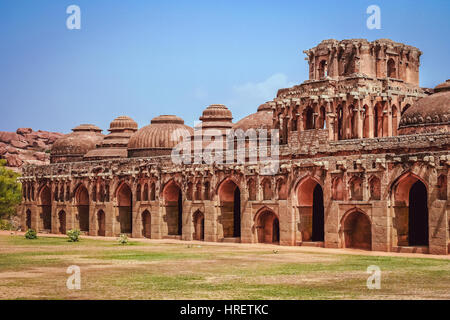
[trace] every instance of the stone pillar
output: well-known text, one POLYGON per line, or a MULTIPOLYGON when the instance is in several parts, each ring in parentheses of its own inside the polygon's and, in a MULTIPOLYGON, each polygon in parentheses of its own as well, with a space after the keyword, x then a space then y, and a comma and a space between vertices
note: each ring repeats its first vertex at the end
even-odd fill
POLYGON ((364 138, 363 137, 363 118, 361 113, 363 112, 362 104, 362 100, 358 99, 357 108, 357 137, 360 139, 364 138))
POLYGON ((374 135, 374 130, 376 130, 376 128, 374 128, 374 109, 375 105, 373 100, 368 104, 368 108, 366 117, 368 117, 368 127, 369 125, 368 131, 369 135, 368 138, 374 138, 375 134, 374 135))
POLYGON ((393 135, 392 120, 392 109, 391 100, 390 100, 386 103, 387 105, 387 122, 388 120, 387 129, 388 129, 387 136, 391 137, 393 135))

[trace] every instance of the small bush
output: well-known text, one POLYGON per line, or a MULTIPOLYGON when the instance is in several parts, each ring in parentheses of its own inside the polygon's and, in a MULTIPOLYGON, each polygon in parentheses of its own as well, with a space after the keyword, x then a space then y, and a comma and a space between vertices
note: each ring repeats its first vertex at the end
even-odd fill
POLYGON ((37 232, 33 229, 28 229, 26 233, 25 234, 25 238, 28 239, 37 239, 37 232))
POLYGON ((10 221, 6 220, 4 220, 0 219, 0 230, 12 230, 14 229, 12 223, 10 221))
POLYGON ((128 238, 126 234, 121 234, 118 240, 119 243, 123 245, 127 244, 128 242, 128 238))
POLYGON ((68 231, 66 233, 69 238, 69 241, 72 242, 78 242, 81 234, 80 230, 76 229, 72 229, 68 231))

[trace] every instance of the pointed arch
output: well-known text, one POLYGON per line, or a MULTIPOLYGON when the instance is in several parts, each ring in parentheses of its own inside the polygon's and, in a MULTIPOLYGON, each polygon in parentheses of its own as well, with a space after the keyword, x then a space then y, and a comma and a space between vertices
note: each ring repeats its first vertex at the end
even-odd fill
POLYGON ((428 246, 429 241, 428 201, 428 188, 426 183, 421 177, 409 171, 399 176, 391 185, 391 196, 393 197, 395 218, 394 223, 394 227, 397 233, 397 244, 400 246, 428 246))
POLYGON ((117 202, 119 210, 119 216, 120 232, 126 234, 132 234, 132 206, 133 200, 131 187, 125 182, 120 183, 116 193, 117 202))
POLYGON ((301 241, 324 241, 324 207, 323 190, 321 184, 314 178, 310 176, 306 176, 298 182, 296 191, 298 204, 300 226, 300 230, 302 237, 301 241))
POLYGON ((199 210, 197 210, 193 215, 193 222, 194 230, 193 239, 201 241, 204 240, 205 226, 204 214, 199 210))
POLYGON ((172 179, 165 184, 163 189, 163 193, 165 209, 166 213, 166 219, 168 231, 168 235, 180 236, 182 235, 183 221, 182 217, 183 215, 183 198, 182 191, 178 184, 172 179))
POLYGON ((345 213, 341 220, 341 233, 343 236, 343 244, 344 248, 351 248, 367 250, 372 250, 372 234, 371 221, 367 214, 361 210, 357 208, 353 208, 345 213))
POLYGON ((218 194, 220 202, 220 207, 221 215, 217 218, 219 219, 219 223, 222 229, 222 233, 224 238, 235 237, 240 237, 241 231, 241 209, 240 190, 238 186, 233 179, 227 178, 226 177, 218 187, 218 194))
POLYGON ((262 243, 279 244, 280 238, 280 225, 278 215, 272 210, 267 207, 264 207, 259 210, 255 216, 255 224, 256 232, 258 243, 262 243))
POLYGON ((51 190, 50 189, 47 185, 43 185, 39 191, 40 216, 40 228, 38 228, 42 230, 46 230, 50 231, 52 226, 51 216, 52 208, 51 190))
POLYGON ((148 210, 144 210, 142 213, 142 233, 143 237, 151 239, 151 215, 149 211, 148 210))

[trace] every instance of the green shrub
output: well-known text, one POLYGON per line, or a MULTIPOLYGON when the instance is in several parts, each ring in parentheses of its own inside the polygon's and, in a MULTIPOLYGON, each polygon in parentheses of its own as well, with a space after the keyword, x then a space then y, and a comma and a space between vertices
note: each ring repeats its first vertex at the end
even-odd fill
POLYGON ((17 179, 20 175, 7 168, 6 167, 6 160, 0 158, 0 218, 8 219, 15 215, 17 206, 21 201, 22 197, 22 193, 21 184, 17 182, 17 179))
POLYGON ((81 233, 79 229, 72 229, 68 231, 66 233, 69 238, 69 241, 72 242, 78 242, 80 237, 80 235, 81 233))
POLYGON ((128 238, 126 234, 121 234, 118 240, 119 243, 123 245, 127 244, 128 242, 128 238))
POLYGON ((0 230, 12 230, 13 228, 13 226, 11 222, 7 220, 4 220, 0 219, 0 230))
POLYGON ((28 229, 26 233, 25 234, 25 238, 28 239, 37 239, 37 232, 33 229, 28 229))

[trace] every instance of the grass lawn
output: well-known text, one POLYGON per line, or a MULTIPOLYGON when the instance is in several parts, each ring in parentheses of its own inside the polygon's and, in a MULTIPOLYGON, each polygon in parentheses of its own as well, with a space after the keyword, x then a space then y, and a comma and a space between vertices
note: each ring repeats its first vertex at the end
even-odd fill
POLYGON ((432 299, 450 299, 450 260, 444 259, 393 257, 383 257, 315 252, 305 252, 300 249, 277 247, 275 252, 272 246, 255 246, 192 244, 167 244, 159 242, 132 242, 123 246, 111 240, 82 239, 79 243, 69 243, 66 238, 44 237, 30 241, 21 236, 0 235, 0 299, 432 299), (377 265, 382 269, 381 290, 368 290, 365 282, 369 276, 366 272, 368 265, 377 265), (66 286, 68 275, 65 270, 71 265, 78 265, 81 269, 81 290, 68 290, 66 286))

